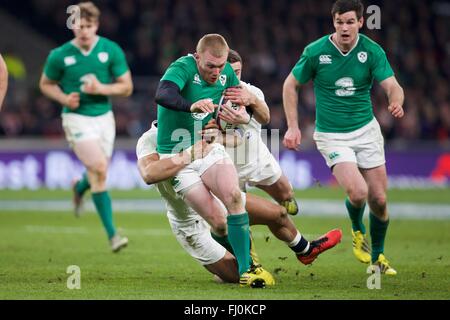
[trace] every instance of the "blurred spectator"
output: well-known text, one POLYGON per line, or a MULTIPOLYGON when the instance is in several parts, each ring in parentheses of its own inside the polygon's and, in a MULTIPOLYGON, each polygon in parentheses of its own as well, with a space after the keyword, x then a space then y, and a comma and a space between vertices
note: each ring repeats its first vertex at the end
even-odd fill
MULTIPOLYGON (((182 55, 194 52, 196 40, 206 33, 221 33, 228 39, 230 47, 239 50, 247 67, 242 79, 260 87, 264 92, 269 106, 272 110, 272 119, 268 128, 281 129, 280 138, 284 135, 285 123, 281 103, 282 82, 297 61, 304 46, 324 33, 331 33, 330 1, 320 0, 280 0, 276 1, 256 0, 199 0, 192 2, 181 0, 140 0, 118 1, 100 0, 96 2, 102 11, 100 34, 117 41, 126 51, 136 87, 134 95, 129 99, 116 100, 114 105, 119 136, 138 136, 149 127, 151 121, 157 117, 154 99, 155 87, 159 78, 170 62, 182 55)), ((387 101, 379 87, 375 85, 372 96, 375 114, 379 120, 387 142, 397 139, 420 139, 440 141, 444 145, 450 145, 450 11, 444 2, 415 0, 407 1, 380 1, 372 0, 364 5, 375 4, 381 6, 381 30, 369 30, 365 27, 360 31, 367 34, 383 47, 406 94, 405 108, 406 116, 397 125, 386 111, 387 101)), ((57 122, 59 107, 41 97, 37 91, 22 93, 17 87, 11 88, 10 95, 21 95, 21 99, 11 98, 7 99, 0 127, 0 135, 12 136, 25 135, 62 136, 61 124, 57 122)), ((35 29, 58 43, 68 41, 72 35, 65 27, 67 6, 74 2, 68 0, 52 1, 48 0, 20 1, 4 0, 1 5, 4 9, 26 21, 35 29)), ((299 106, 304 143, 309 144, 314 125, 315 111, 312 85, 301 93, 299 106)))
POLYGON ((23 80, 26 78, 26 74, 27 74, 25 65, 22 59, 18 56, 12 53, 3 53, 3 58, 7 67, 8 71, 10 77, 17 80, 23 80))

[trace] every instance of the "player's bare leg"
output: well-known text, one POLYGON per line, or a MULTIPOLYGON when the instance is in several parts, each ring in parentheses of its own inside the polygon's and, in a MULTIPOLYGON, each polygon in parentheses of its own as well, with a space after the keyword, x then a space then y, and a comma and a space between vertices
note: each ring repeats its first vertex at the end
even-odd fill
POLYGON ((87 169, 93 201, 101 219, 110 241, 113 252, 117 252, 128 244, 128 239, 119 235, 116 231, 113 221, 113 217, 111 199, 108 192, 106 190, 106 183, 108 164, 109 160, 105 154, 98 140, 86 140, 78 142, 74 145, 74 152, 87 169))
POLYGON ((310 264, 323 252, 333 247, 340 242, 343 233, 338 229, 334 229, 330 231, 323 236, 310 242, 304 238, 296 227, 283 206, 279 205, 260 197, 247 193, 246 207, 249 213, 250 220, 250 224, 263 224, 268 226, 271 231, 279 240, 284 241, 295 254, 298 260, 304 264, 310 264))
POLYGON ((234 256, 230 252, 226 251, 225 256, 220 260, 212 264, 206 265, 205 264, 205 268, 212 273, 217 276, 219 281, 227 282, 232 283, 238 283, 240 278, 238 272, 237 262, 234 256))
POLYGON ((294 192, 291 185, 289 181, 285 175, 281 175, 281 176, 274 184, 270 185, 257 185, 257 187, 263 190, 269 194, 274 199, 284 207, 285 207, 288 213, 292 215, 296 215, 299 211, 297 203, 295 199, 294 192))
POLYGON ((84 140, 86 141, 77 142, 74 146, 74 151, 80 161, 83 163, 87 170, 92 193, 106 191, 106 182, 108 163, 108 159, 102 149, 98 140, 84 140))
POLYGON ((368 194, 368 186, 356 164, 352 162, 343 162, 335 165, 332 169, 335 177, 341 187, 343 187, 347 195, 346 205, 352 224, 353 253, 358 260, 364 263, 369 263, 371 259, 369 246, 367 240, 365 227, 363 223, 363 216, 368 194))
POLYGON ((230 159, 223 159, 215 164, 205 171, 201 177, 204 183, 211 191, 215 195, 221 200, 227 209, 230 215, 243 213, 245 211, 238 182, 238 176, 235 168, 230 159))
MULTIPOLYGON (((228 235, 227 218, 227 213, 217 199, 212 196, 211 192, 207 189, 203 183, 198 183, 191 187, 186 191, 184 193, 184 199, 187 204, 196 211, 199 215, 203 217, 207 223, 211 226, 211 235, 213 239, 234 255, 234 249, 231 243, 231 241, 228 235)), ((239 272, 236 268, 235 273, 239 272)))
POLYGON ((220 199, 225 206, 228 212, 227 220, 228 232, 228 239, 233 249, 233 252, 238 262, 240 276, 246 273, 250 265, 250 247, 249 224, 248 215, 244 207, 238 181, 238 176, 235 168, 230 159, 224 158, 213 165, 202 174, 201 178, 204 183, 211 192, 220 199))
POLYGON ((387 185, 387 176, 385 164, 383 165, 378 167, 369 169, 361 169, 361 172, 367 182, 368 188, 368 202, 370 210, 370 229, 372 248, 371 262, 379 267, 381 272, 388 275, 396 275, 397 272, 391 267, 384 255, 384 243, 387 231, 389 220, 387 209, 387 199, 386 195, 387 185))
POLYGON ((361 172, 367 184, 368 188, 368 203, 372 213, 378 218, 383 221, 387 221, 389 217, 388 218, 387 205, 387 195, 386 197, 387 183, 388 183, 386 169, 385 165, 383 165, 378 167, 370 169, 361 169, 361 172))
POLYGON ((283 201, 291 199, 294 195, 294 193, 292 187, 290 183, 285 175, 281 175, 281 176, 276 182, 271 185, 257 185, 257 187, 263 190, 269 194, 274 199, 279 203, 283 201))
POLYGON ((218 236, 223 237, 227 236, 227 225, 226 216, 227 214, 211 194, 204 184, 198 183, 190 188, 184 194, 184 198, 185 202, 197 212, 211 227, 214 233, 218 236))
POLYGON ((250 225, 267 225, 275 237, 282 241, 287 242, 293 241, 298 232, 297 229, 288 215, 285 208, 279 205, 265 199, 249 193, 247 193, 246 200, 246 208, 249 214, 250 225))

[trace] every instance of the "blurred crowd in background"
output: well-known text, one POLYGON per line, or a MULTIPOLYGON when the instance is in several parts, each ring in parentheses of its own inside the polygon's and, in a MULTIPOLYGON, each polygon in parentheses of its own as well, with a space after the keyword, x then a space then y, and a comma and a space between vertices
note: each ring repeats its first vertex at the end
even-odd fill
MULTIPOLYGON (((131 98, 113 100, 118 136, 137 137, 149 128, 151 121, 156 119, 155 90, 160 77, 171 62, 183 55, 194 52, 198 38, 207 33, 220 33, 226 38, 230 47, 241 53, 244 61, 242 79, 262 88, 271 111, 271 121, 267 129, 281 129, 280 136, 284 134, 286 127, 282 105, 282 83, 297 61, 306 45, 324 35, 334 32, 330 13, 332 0, 198 0, 194 1, 178 0, 142 0, 110 1, 95 1, 102 11, 99 34, 118 42, 125 52, 134 78, 135 92, 131 98)), ((378 5, 381 10, 381 29, 368 30, 366 24, 361 31, 383 47, 400 83, 405 91, 405 117, 397 122, 387 112, 387 99, 379 86, 375 85, 372 92, 375 114, 380 123, 387 142, 417 140, 437 141, 446 146, 450 145, 450 9, 448 2, 430 1, 371 1, 362 1, 366 5, 378 5)), ((61 107, 39 94, 37 83, 27 86, 26 69, 21 74, 20 57, 2 50, 2 54, 9 57, 9 65, 17 71, 12 73, 6 102, 0 118, 0 136, 13 137, 32 136, 59 137, 63 135, 59 116, 61 107)), ((65 9, 75 1, 53 0, 16 1, 6 0, 1 3, 0 8, 15 16, 58 46, 71 39, 73 33, 65 27, 68 16, 65 9)), ((301 90, 299 111, 304 142, 311 141, 315 116, 314 95, 311 83, 301 90)))

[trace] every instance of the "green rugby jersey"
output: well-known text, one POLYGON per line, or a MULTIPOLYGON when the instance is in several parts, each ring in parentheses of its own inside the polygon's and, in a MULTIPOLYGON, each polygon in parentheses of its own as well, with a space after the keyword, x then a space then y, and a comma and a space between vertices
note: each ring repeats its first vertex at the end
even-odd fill
MULTIPOLYGON (((194 56, 188 55, 180 58, 171 64, 161 79, 174 82, 180 89, 181 95, 187 100, 192 103, 204 99, 211 98, 214 104, 218 104, 221 96, 223 92, 226 88, 239 85, 239 81, 228 61, 215 84, 208 84, 202 79, 198 70, 194 56)), ((213 114, 203 113, 195 113, 176 111, 158 105, 157 115, 158 123, 158 152, 163 154, 176 153, 188 148, 196 142, 200 137, 198 133, 211 118, 213 114)))
POLYGON ((370 95, 370 90, 374 79, 380 82, 394 75, 393 71, 382 48, 376 43, 364 35, 359 34, 355 47, 344 55, 332 41, 330 35, 320 38, 306 47, 300 59, 291 71, 293 75, 302 85, 313 79, 316 101, 316 130, 320 132, 350 132, 362 127, 372 120, 374 116, 370 95))
POLYGON ((64 105, 62 113, 72 112, 84 115, 93 116, 97 116, 105 113, 111 110, 111 102, 109 96, 97 95, 90 95, 81 92, 81 87, 83 83, 80 78, 88 74, 95 74, 97 78, 101 83, 108 84, 113 82, 115 78, 122 76, 129 70, 124 53, 117 43, 99 36, 91 51, 86 54, 81 52, 81 50, 70 41, 51 51, 44 67, 44 74, 51 80, 58 82, 63 92, 67 94, 74 92, 80 92, 80 106, 75 110, 71 110, 64 105))

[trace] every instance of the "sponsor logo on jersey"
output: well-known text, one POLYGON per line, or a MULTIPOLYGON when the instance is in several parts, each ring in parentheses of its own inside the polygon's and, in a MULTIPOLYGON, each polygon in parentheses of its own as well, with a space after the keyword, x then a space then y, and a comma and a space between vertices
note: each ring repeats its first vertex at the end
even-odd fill
POLYGON ((319 64, 331 64, 332 62, 332 60, 331 55, 320 55, 319 58, 319 64))
POLYGON ((336 87, 341 87, 335 91, 336 95, 339 96, 350 96, 354 95, 356 89, 354 86, 354 81, 352 78, 348 77, 344 77, 339 79, 335 82, 336 87))
POLYGON ((222 86, 224 86, 226 82, 227 78, 227 76, 225 75, 220 75, 219 80, 222 86))
POLYGON ((191 116, 196 120, 202 120, 206 118, 209 114, 210 113, 191 113, 191 116))
POLYGON ((193 83, 196 84, 200 85, 201 84, 201 80, 199 74, 195 74, 194 77, 193 83))
POLYGON ((100 62, 105 63, 107 62, 109 58, 109 54, 106 52, 101 52, 99 53, 98 54, 98 58, 100 62))
POLYGON ((64 62, 65 66, 67 66, 74 65, 76 62, 76 60, 74 56, 68 56, 64 58, 64 62))
POLYGON ((365 63, 367 60, 367 52, 362 51, 364 52, 359 52, 357 55, 358 59, 361 63, 365 63))

